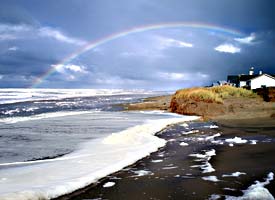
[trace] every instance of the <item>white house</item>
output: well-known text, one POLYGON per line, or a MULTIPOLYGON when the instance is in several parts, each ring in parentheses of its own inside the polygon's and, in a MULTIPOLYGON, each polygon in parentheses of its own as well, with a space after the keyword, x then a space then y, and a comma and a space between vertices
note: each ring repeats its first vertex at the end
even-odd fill
POLYGON ((267 74, 263 74, 261 75, 260 75, 247 81, 247 85, 253 90, 254 89, 260 88, 264 86, 267 87, 275 87, 275 77, 271 76, 267 74))
POLYGON ((264 86, 267 87, 275 87, 275 75, 263 74, 262 71, 258 71, 260 72, 257 74, 254 73, 254 69, 255 68, 251 67, 248 74, 234 75, 230 75, 228 76, 227 81, 228 83, 236 86, 237 87, 243 87, 249 89, 249 88, 253 90, 254 89, 260 88, 264 86))

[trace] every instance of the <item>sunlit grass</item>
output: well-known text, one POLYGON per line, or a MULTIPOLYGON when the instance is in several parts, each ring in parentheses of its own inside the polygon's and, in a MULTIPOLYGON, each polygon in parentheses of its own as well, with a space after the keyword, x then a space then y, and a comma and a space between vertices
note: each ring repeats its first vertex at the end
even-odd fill
POLYGON ((203 88, 205 87, 190 88, 186 89, 178 90, 174 96, 175 98, 180 99, 191 99, 197 101, 201 101, 209 103, 223 103, 223 100, 227 98, 234 97, 244 97, 253 98, 257 97, 257 94, 253 93, 253 91, 241 88, 238 88, 230 86, 214 86, 216 87, 203 88))

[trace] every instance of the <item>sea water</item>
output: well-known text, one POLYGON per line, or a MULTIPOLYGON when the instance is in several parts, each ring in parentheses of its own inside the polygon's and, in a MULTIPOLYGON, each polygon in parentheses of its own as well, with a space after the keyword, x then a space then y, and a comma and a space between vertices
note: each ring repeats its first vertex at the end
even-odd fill
POLYGON ((1 89, 0 94, 0 199, 50 199, 84 187, 98 180, 131 164, 155 151, 165 145, 166 141, 155 136, 154 135, 170 124, 197 119, 197 117, 185 116, 162 112, 123 112, 114 104, 135 102, 145 97, 164 94, 157 92, 138 90, 73 90, 29 89, 1 89))

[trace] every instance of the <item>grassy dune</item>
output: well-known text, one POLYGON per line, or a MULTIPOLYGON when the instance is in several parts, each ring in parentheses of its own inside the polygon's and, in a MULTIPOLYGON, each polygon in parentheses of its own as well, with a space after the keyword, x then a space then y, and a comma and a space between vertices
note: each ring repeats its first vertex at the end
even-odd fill
POLYGON ((183 89, 179 90, 175 93, 174 98, 179 99, 191 99, 195 101, 202 101, 208 103, 223 103, 223 100, 227 98, 234 97, 244 97, 253 98, 257 97, 257 94, 253 93, 251 90, 247 90, 242 88, 238 88, 230 86, 215 86, 217 87, 212 87, 206 88, 202 87, 183 89))

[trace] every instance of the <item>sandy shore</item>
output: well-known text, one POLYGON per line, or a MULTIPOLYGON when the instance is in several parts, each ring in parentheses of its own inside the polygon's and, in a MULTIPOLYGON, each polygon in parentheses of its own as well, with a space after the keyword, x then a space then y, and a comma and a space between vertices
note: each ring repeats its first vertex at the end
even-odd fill
MULTIPOLYGON (((73 200, 92 199, 104 199, 125 200, 131 199, 135 200, 142 199, 207 199, 217 197, 217 199, 223 199, 227 196, 243 196, 243 190, 247 190, 256 180, 263 182, 270 172, 275 172, 275 161, 274 157, 275 149, 275 125, 271 123, 269 119, 264 120, 264 117, 261 121, 253 120, 242 120, 242 122, 234 123, 228 121, 224 124, 209 122, 192 122, 174 125, 169 127, 158 134, 158 136, 166 140, 168 144, 149 156, 126 168, 103 179, 97 183, 70 195, 62 196, 59 200, 69 199, 73 200), (232 143, 232 145, 225 140, 240 137, 246 143, 232 143), (212 151, 212 156, 206 158, 203 156, 212 151), (237 172, 242 172, 237 176, 232 176, 232 174, 237 172), (208 165, 209 171, 203 168, 208 165), (191 134, 183 134, 191 131, 191 134)), ((271 195, 275 196, 275 182, 271 181, 266 187, 271 195)))
POLYGON ((124 110, 132 111, 135 110, 164 110, 169 111, 169 109, 172 95, 168 95, 166 96, 151 97, 143 99, 143 101, 138 103, 124 104, 119 105, 122 106, 124 110))

